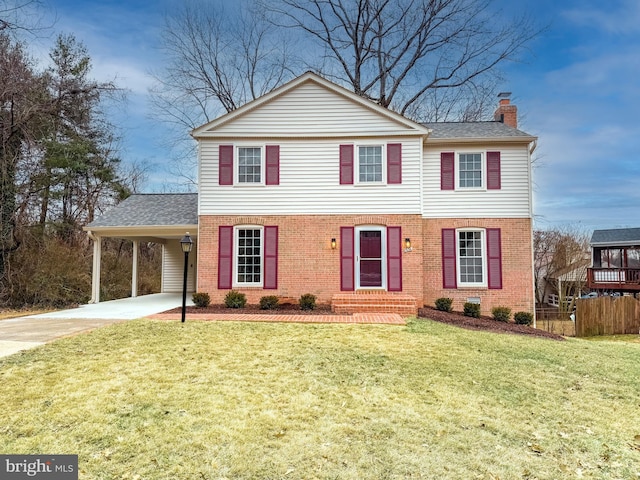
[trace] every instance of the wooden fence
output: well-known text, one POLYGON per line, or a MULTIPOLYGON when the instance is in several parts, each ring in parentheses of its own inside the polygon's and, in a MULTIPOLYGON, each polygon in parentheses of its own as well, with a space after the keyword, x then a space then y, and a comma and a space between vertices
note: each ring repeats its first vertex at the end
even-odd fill
POLYGON ((606 296, 602 297, 577 300, 576 311, 576 337, 623 334, 640 334, 640 300, 627 296, 617 297, 606 296))

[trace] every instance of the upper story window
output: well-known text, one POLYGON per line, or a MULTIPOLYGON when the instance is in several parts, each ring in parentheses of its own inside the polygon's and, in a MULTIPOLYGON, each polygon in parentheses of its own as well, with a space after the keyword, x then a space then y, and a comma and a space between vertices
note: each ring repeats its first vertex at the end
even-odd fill
POLYGON ((502 189, 501 158, 501 151, 488 151, 486 152, 441 152, 440 156, 441 190, 498 190, 502 189))
POLYGON ((357 165, 358 171, 358 183, 379 183, 383 182, 383 151, 382 146, 379 145, 375 146, 358 146, 358 161, 357 165))
POLYGON ((262 182, 263 160, 262 149, 259 147, 238 147, 238 155, 237 182, 240 184, 261 184, 262 182))
POLYGON ((345 144, 339 145, 339 181, 341 185, 366 184, 374 184, 378 185, 402 183, 402 143, 388 143, 384 145, 364 145, 345 144))
POLYGON ((482 154, 478 153, 460 153, 459 155, 458 168, 459 188, 482 188, 483 184, 483 169, 482 154))

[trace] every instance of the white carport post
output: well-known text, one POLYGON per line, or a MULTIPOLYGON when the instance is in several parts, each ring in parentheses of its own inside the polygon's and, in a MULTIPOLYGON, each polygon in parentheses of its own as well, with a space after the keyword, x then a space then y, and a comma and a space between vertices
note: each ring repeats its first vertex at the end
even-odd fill
POLYGON ((139 243, 137 240, 133 240, 132 266, 132 278, 131 297, 133 298, 137 297, 138 285, 138 255, 139 243))
POLYGON ((95 235, 90 231, 88 233, 89 237, 93 240, 94 244, 93 258, 92 275, 92 294, 91 298, 90 303, 99 303, 100 299, 100 291, 101 247, 101 236, 95 235))

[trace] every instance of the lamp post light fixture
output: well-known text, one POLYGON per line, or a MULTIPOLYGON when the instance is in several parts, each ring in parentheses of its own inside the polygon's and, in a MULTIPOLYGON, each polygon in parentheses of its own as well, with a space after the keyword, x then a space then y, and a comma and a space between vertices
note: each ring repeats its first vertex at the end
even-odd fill
POLYGON ((184 269, 183 282, 182 311, 181 322, 184 323, 186 315, 186 293, 187 287, 188 265, 188 256, 191 251, 193 246, 193 242, 188 231, 185 235, 180 242, 182 250, 184 253, 184 269))

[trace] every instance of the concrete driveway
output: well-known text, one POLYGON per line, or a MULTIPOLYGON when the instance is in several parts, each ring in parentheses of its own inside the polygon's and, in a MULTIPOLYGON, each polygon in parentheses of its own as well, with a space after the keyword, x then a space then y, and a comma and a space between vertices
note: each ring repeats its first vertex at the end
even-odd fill
MULTIPOLYGON (((20 351, 44 344, 53 340, 115 323, 147 316, 181 306, 182 300, 181 294, 165 293, 116 300, 81 306, 77 308, 9 319, 0 321, 0 357, 7 356, 20 351)), ((187 301, 187 305, 193 305, 189 295, 187 301)))

